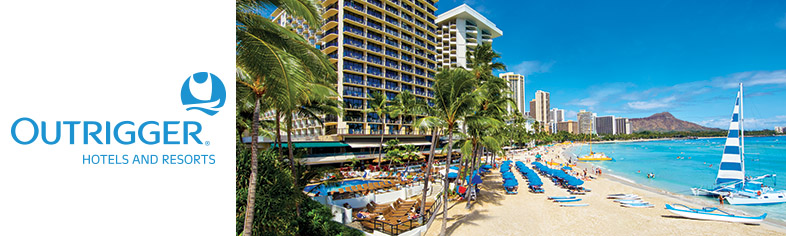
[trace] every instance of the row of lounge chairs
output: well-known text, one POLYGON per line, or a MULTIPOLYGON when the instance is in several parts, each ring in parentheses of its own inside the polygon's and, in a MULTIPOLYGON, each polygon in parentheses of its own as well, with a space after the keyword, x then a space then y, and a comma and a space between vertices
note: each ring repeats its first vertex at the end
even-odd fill
POLYGON ((555 185, 560 186, 568 190, 570 194, 580 195, 584 195, 588 192, 591 192, 591 190, 583 187, 580 185, 584 184, 584 181, 566 173, 561 169, 552 169, 538 162, 533 162, 533 167, 539 171, 542 174, 551 178, 555 185))
POLYGON ((527 179, 530 192, 535 193, 544 193, 544 189, 542 187, 543 183, 536 173, 531 169, 527 167, 524 163, 520 161, 516 161, 515 164, 516 167, 524 178, 527 179))
POLYGON ((372 192, 395 190, 399 189, 398 188, 399 182, 395 182, 388 180, 385 181, 375 182, 347 187, 341 188, 335 191, 332 191, 328 194, 332 195, 341 194, 348 194, 359 193, 366 194, 372 192))
POLYGON ((517 194, 518 192, 518 182, 512 172, 510 172, 510 166, 512 162, 513 161, 508 160, 504 161, 503 161, 501 166, 500 167, 500 172, 503 178, 503 187, 504 187, 507 194, 517 194))

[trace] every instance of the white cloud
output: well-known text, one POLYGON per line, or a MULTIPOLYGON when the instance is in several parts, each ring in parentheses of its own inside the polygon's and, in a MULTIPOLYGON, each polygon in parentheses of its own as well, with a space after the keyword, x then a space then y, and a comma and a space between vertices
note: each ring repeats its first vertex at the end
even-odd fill
POLYGON ((727 76, 714 78, 711 83, 715 86, 728 89, 737 87, 741 82, 746 86, 769 85, 786 85, 786 70, 777 70, 775 71, 752 71, 736 73, 727 76))
POLYGON ((673 106, 673 102, 677 100, 676 96, 673 95, 668 97, 660 99, 655 99, 647 101, 641 101, 629 102, 627 103, 628 107, 637 110, 650 110, 668 108, 673 106))
MULTIPOLYGON (((744 124, 745 130, 757 130, 768 129, 772 130, 776 126, 786 126, 786 115, 780 115, 770 118, 758 118, 752 117, 748 118, 744 118, 744 124)), ((729 117, 719 118, 706 120, 697 122, 699 124, 704 126, 725 129, 729 129, 730 119, 730 115, 729 117)))
POLYGON ((784 14, 784 15, 776 24, 777 27, 782 29, 786 30, 786 14, 784 14))
POLYGON ((588 88, 589 96, 585 98, 579 99, 574 100, 567 103, 567 105, 573 105, 585 107, 591 110, 595 110, 600 104, 607 103, 611 101, 615 101, 626 94, 627 89, 630 87, 634 87, 635 85, 631 83, 612 83, 610 84, 604 84, 600 85, 592 86, 588 88))
POLYGON ((524 61, 512 67, 512 71, 522 75, 528 75, 536 73, 543 73, 548 72, 555 62, 551 61, 552 62, 545 63, 538 61, 524 61))
POLYGON ((731 119, 728 118, 724 119, 712 119, 696 122, 698 124, 703 126, 715 128, 728 129, 729 127, 730 120, 731 119))
POLYGON ((577 120, 577 111, 570 110, 566 110, 564 114, 565 118, 565 120, 577 120))

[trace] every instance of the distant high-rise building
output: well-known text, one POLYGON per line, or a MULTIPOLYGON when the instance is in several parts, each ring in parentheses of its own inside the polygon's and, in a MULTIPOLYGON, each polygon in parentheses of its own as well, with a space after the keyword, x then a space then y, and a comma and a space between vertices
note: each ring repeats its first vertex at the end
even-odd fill
POLYGON ((529 103, 529 117, 535 119, 536 109, 536 103, 535 99, 532 99, 529 103))
POLYGON ((592 112, 582 110, 577 114, 579 133, 584 134, 594 134, 595 132, 595 118, 592 112))
POLYGON ((631 126, 630 122, 628 118, 615 118, 616 131, 615 134, 630 134, 632 133, 631 126))
MULTIPOLYGON (((494 38, 501 36, 503 33, 495 24, 466 4, 463 4, 437 16, 437 40, 439 44, 437 47, 437 63, 444 67, 456 68, 461 67, 467 68, 467 52, 473 53, 477 46, 484 44, 491 44, 494 38)), ((422 12, 417 13, 422 15, 422 12)))
POLYGON ((549 112, 549 113, 548 117, 549 123, 557 123, 562 122, 565 120, 564 117, 564 109, 552 108, 549 112))
POLYGON ((616 134, 616 124, 614 116, 601 116, 595 118, 595 125, 597 134, 616 134))
MULTIPOLYGON (((512 98, 515 103, 515 108, 517 108, 519 112, 523 114, 526 110, 527 104, 525 93, 525 76, 517 74, 513 72, 509 72, 507 73, 503 73, 498 76, 503 79, 507 81, 510 88, 512 92, 512 98)), ((508 105, 508 112, 511 113, 514 111, 514 106, 508 105)))
MULTIPOLYGON (((533 118, 537 121, 545 125, 549 122, 548 117, 548 113, 550 109, 550 93, 539 90, 535 92, 534 106, 533 110, 532 106, 530 112, 531 116, 534 110, 534 114, 533 118)), ((534 105, 531 102, 531 106, 534 105)))
POLYGON ((561 122, 557 122, 557 131, 564 131, 573 134, 579 134, 579 126, 578 122, 574 121, 565 121, 561 122))
POLYGON ((782 127, 776 126, 775 129, 776 133, 785 133, 786 131, 786 127, 782 127))

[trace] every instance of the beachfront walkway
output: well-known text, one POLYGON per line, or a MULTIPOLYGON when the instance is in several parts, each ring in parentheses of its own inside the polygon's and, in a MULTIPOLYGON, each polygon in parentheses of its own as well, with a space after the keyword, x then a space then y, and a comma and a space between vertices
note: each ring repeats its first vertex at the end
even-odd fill
MULTIPOLYGON (((627 235, 785 235, 786 230, 768 225, 757 226, 711 221, 700 221, 680 218, 662 217, 674 215, 664 209, 664 203, 679 202, 661 195, 603 179, 586 182, 584 186, 594 191, 585 196, 577 196, 584 199, 580 203, 589 203, 589 207, 561 207, 556 203, 547 200, 547 196, 568 196, 566 191, 557 187, 548 179, 542 177, 546 194, 534 194, 527 191, 526 182, 516 170, 512 168, 519 182, 519 195, 506 195, 501 187, 502 179, 497 169, 484 178, 478 201, 471 210, 465 209, 466 202, 449 202, 448 235, 627 235), (654 208, 624 208, 604 197, 612 193, 635 193, 657 206, 654 208)), ((440 235, 442 218, 440 214, 428 230, 427 235, 440 235)))

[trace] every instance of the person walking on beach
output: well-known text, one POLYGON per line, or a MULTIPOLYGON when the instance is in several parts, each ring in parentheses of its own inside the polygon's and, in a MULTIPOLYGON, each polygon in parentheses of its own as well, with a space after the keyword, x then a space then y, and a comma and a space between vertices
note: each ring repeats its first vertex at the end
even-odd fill
POLYGON ((724 204, 724 199, 723 195, 719 195, 719 201, 721 206, 725 205, 724 204))

